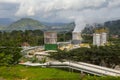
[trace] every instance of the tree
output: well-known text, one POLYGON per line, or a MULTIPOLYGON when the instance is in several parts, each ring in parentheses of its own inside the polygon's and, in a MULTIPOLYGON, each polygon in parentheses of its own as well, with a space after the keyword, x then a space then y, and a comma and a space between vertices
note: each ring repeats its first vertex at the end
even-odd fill
POLYGON ((68 51, 69 52, 63 51, 58 51, 57 53, 51 54, 52 58, 54 58, 58 60, 62 60, 67 59, 67 60, 69 59, 75 61, 80 61, 89 63, 99 65, 113 68, 117 65, 119 65, 120 61, 120 45, 112 45, 110 46, 101 46, 99 47, 95 46, 91 46, 91 48, 80 48, 68 51))
POLYGON ((7 41, 9 42, 4 42, 4 43, 0 45, 0 66, 6 66, 16 64, 20 61, 19 60, 22 56, 20 50, 21 52, 21 48, 19 48, 18 45, 17 47, 15 42, 11 42, 7 41))

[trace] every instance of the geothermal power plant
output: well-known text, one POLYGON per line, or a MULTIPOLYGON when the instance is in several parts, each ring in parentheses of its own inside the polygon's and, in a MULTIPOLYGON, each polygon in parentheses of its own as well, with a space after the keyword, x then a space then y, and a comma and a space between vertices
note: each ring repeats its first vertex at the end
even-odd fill
MULTIPOLYGON (((66 48, 70 48, 71 49, 76 47, 77 48, 85 46, 83 47, 89 47, 89 44, 82 43, 82 41, 81 32, 77 32, 73 31, 72 34, 72 38, 70 42, 57 42, 57 32, 47 31, 49 32, 44 32, 44 38, 45 50, 56 50, 58 48, 62 48, 62 50, 66 48)), ((100 30, 95 30, 95 32, 93 34, 93 45, 100 46, 104 46, 107 42, 107 33, 105 29, 98 29, 100 30)))

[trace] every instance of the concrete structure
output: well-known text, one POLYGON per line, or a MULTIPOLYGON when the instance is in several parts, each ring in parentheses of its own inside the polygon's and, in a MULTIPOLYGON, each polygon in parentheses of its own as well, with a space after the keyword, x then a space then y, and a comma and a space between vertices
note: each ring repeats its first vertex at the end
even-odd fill
POLYGON ((108 30, 104 28, 100 29, 95 30, 95 33, 93 35, 93 45, 102 46, 104 46, 107 42, 107 34, 108 30))
POLYGON ((80 44, 82 39, 81 37, 81 33, 79 32, 73 32, 72 35, 72 44, 80 44))
POLYGON ((47 66, 51 67, 64 68, 66 67, 67 68, 71 68, 75 70, 87 73, 100 76, 120 76, 120 71, 108 68, 95 65, 82 62, 73 62, 69 61, 67 62, 49 62, 41 64, 39 63, 29 63, 31 62, 24 63, 20 63, 21 65, 34 66, 40 66, 47 67, 45 66, 49 67, 47 66))
POLYGON ((62 50, 70 50, 72 47, 71 41, 67 42, 57 42, 58 46, 59 49, 62 50))
POLYGON ((107 33, 103 32, 102 34, 101 32, 101 45, 105 45, 107 42, 107 33))
POLYGON ((44 32, 44 40, 45 46, 45 50, 56 50, 57 48, 57 33, 55 32, 44 32))
POLYGON ((101 46, 99 45, 101 45, 100 40, 100 36, 101 38, 100 34, 94 33, 93 36, 93 45, 101 46))
POLYGON ((57 42, 57 33, 55 32, 44 32, 44 43, 47 44, 56 44, 57 42))

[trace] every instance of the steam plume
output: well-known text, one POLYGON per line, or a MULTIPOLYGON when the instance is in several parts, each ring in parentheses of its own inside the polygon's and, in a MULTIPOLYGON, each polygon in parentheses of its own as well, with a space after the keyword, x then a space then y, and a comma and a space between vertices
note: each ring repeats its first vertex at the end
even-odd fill
POLYGON ((84 28, 86 24, 101 23, 102 23, 109 20, 113 20, 120 19, 120 14, 119 16, 120 10, 120 0, 0 0, 0 2, 5 2, 10 3, 10 2, 18 4, 19 2, 19 7, 16 12, 15 15, 17 17, 21 17, 25 16, 30 17, 28 16, 35 18, 40 18, 40 20, 43 20, 49 22, 65 22, 69 21, 70 22, 75 21, 76 25, 76 27, 74 31, 79 32, 84 28))

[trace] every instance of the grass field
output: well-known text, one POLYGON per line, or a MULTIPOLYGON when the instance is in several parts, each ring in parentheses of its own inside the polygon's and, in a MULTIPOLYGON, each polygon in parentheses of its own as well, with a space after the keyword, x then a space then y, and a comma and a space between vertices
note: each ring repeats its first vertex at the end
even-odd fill
POLYGON ((33 67, 18 66, 13 66, 15 67, 8 67, 10 68, 6 67, 0 67, 0 78, 2 78, 8 80, 70 80, 79 79, 80 74, 76 73, 72 73, 58 69, 52 68, 47 68, 33 67))
POLYGON ((8 67, 0 67, 0 80, 120 80, 120 77, 105 77, 89 76, 88 75, 84 76, 80 75, 80 73, 76 73, 68 72, 63 70, 52 68, 48 68, 32 67, 18 66, 20 65, 16 66, 8 67))

